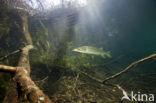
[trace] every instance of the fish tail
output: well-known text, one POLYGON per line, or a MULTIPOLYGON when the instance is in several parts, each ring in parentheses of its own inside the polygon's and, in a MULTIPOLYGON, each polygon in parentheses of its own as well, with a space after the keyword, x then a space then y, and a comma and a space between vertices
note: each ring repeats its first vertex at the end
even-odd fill
POLYGON ((102 53, 101 57, 102 55, 102 58, 107 58, 105 57, 111 58, 110 51, 102 53))
POLYGON ((102 57, 106 57, 111 58, 113 56, 110 55, 110 51, 106 52, 102 55, 102 57))

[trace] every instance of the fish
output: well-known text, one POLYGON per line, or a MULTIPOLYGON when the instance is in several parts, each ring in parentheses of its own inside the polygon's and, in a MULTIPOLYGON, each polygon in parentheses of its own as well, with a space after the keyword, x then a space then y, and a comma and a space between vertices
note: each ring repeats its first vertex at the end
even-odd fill
POLYGON ((86 54, 95 55, 100 56, 104 58, 111 58, 110 51, 105 52, 102 48, 98 48, 91 46, 80 46, 82 47, 78 47, 72 50, 74 52, 76 52, 86 54))

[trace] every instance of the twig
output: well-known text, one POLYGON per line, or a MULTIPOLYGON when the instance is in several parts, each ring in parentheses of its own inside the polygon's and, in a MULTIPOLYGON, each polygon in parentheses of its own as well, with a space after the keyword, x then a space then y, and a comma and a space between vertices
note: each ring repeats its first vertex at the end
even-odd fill
MULTIPOLYGON (((87 73, 81 72, 83 74, 93 80, 101 84, 113 87, 115 87, 121 91, 123 92, 127 92, 125 93, 127 94, 130 99, 131 97, 131 95, 124 89, 118 84, 116 84, 108 83, 108 82, 104 84, 102 81, 103 80, 100 80, 89 75, 87 73)), ((138 101, 138 103, 139 103, 139 102, 138 101)))
POLYGON ((79 72, 78 72, 76 77, 75 80, 74 86, 73 89, 76 95, 75 87, 76 88, 77 83, 79 76, 79 72))
POLYGON ((107 81, 117 77, 123 74, 124 73, 125 73, 129 70, 136 66, 138 64, 143 62, 147 60, 156 58, 156 54, 151 55, 149 56, 134 62, 130 64, 130 65, 120 72, 117 73, 105 79, 103 82, 105 85, 105 81, 106 83, 107 81))
POLYGON ((41 1, 40 0, 36 0, 39 4, 40 7, 41 5, 41 10, 44 10, 44 7, 41 1))
POLYGON ((48 78, 48 76, 46 76, 46 77, 40 80, 34 82, 43 82, 47 80, 48 78))
POLYGON ((2 61, 10 56, 18 53, 21 52, 21 49, 14 51, 11 53, 5 56, 0 58, 0 61, 2 61))
POLYGON ((103 83, 103 81, 93 77, 94 76, 91 76, 84 72, 80 71, 80 72, 93 80, 101 84, 103 83))

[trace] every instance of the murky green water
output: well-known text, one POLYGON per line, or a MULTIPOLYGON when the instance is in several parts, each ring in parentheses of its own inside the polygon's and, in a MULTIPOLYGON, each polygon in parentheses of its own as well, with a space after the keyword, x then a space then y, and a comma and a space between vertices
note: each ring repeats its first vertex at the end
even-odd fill
MULTIPOLYGON (((156 53, 156 12, 156 2, 153 0, 117 0, 119 1, 111 0, 109 1, 100 1, 102 2, 95 1, 89 2, 88 6, 77 9, 68 8, 64 9, 59 8, 48 14, 39 16, 38 15, 28 16, 28 27, 35 49, 30 51, 31 77, 40 88, 54 101, 58 103, 118 103, 122 96, 122 92, 115 88, 100 84, 80 72, 84 72, 93 77, 102 80, 124 69, 133 62, 155 53, 156 53), (93 51, 91 50, 83 52, 74 52, 71 50, 82 46, 86 46, 95 47, 93 51), (104 58, 100 55, 95 55, 103 52, 101 50, 110 52, 111 58, 104 58), (99 48, 96 51, 95 48, 99 48)), ((132 90, 136 93, 140 92, 144 94, 152 94, 156 95, 156 59, 152 59, 139 64, 126 73, 110 81, 111 83, 118 84, 131 94, 132 90)), ((26 45, 26 40, 23 34, 22 27, 22 22, 17 12, 13 12, 2 6, 0 13, 0 56, 2 57, 26 45)), ((0 98, 2 101, 9 86, 9 81, 11 78, 9 74, 0 73, 0 98)), ((0 64, 11 65, 16 66, 18 62, 19 54, 10 57, 0 62, 0 64)), ((128 101, 124 102, 128 103, 128 101)))

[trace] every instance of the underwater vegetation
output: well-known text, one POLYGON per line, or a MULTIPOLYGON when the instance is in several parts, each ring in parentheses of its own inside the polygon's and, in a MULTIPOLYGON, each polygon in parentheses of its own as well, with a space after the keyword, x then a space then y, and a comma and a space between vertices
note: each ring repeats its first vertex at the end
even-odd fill
MULTIPOLYGON (((45 2, 38 2, 34 5, 34 0, 32 3, 24 0, 14 0, 13 2, 6 0, 1 0, 0 3, 0 102, 11 103, 10 101, 15 101, 14 103, 38 103, 36 102, 45 103, 122 103, 134 103, 138 101, 131 101, 131 93, 137 93, 137 97, 143 94, 151 94, 156 95, 156 59, 156 50, 155 46, 156 42, 156 28, 156 16, 155 12, 156 8, 156 4, 154 0, 148 1, 144 0, 141 2, 137 0, 118 0, 120 1, 111 0, 107 1, 103 0, 99 1, 95 0, 88 1, 88 4, 82 7, 78 6, 74 7, 74 2, 64 4, 55 6, 48 10, 48 5, 44 11, 45 2), (121 99, 124 96, 130 99, 121 99)), ((143 102, 148 103, 145 97, 143 102)))

